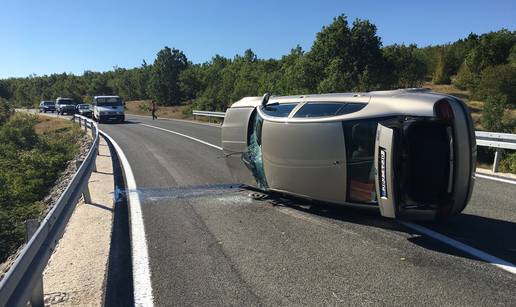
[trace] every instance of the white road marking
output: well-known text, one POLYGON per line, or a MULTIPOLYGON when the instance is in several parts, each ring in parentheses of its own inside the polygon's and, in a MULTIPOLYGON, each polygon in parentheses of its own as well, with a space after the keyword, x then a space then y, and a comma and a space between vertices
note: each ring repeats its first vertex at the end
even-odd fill
POLYGON ((405 221, 397 221, 401 224, 416 231, 434 239, 444 243, 455 248, 497 267, 513 274, 516 274, 516 265, 489 254, 470 246, 439 233, 420 225, 411 222, 405 221))
POLYGON ((128 197, 130 212, 131 238, 133 278, 134 300, 135 306, 153 306, 153 297, 151 281, 151 276, 145 230, 141 208, 141 202, 137 190, 136 184, 131 167, 124 153, 117 143, 107 134, 100 130, 98 131, 112 143, 123 167, 124 175, 127 185, 128 197))
MULTIPOLYGON (((451 246, 486 262, 510 273, 516 274, 516 265, 489 254, 465 244, 439 233, 420 225, 411 222, 398 220, 398 222, 405 226, 425 235, 439 241, 451 246)), ((182 136, 212 147, 222 150, 222 148, 212 144, 187 135, 166 129, 145 124, 139 124, 141 125, 165 131, 182 136)), ((482 175, 478 177, 484 176, 482 175)))
POLYGON ((159 127, 154 126, 141 123, 138 125, 140 125, 155 129, 160 130, 174 134, 187 138, 211 147, 215 148, 219 150, 223 150, 223 148, 221 147, 207 142, 194 137, 189 136, 181 133, 166 129, 159 127))
POLYGON ((478 173, 475 173, 476 177, 492 180, 516 185, 516 180, 512 180, 498 177, 486 175, 478 173))

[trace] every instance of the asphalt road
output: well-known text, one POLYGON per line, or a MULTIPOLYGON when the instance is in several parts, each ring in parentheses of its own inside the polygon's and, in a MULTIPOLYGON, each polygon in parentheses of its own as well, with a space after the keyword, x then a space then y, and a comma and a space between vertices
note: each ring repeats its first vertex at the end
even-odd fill
MULTIPOLYGON (((143 218, 146 231, 153 293, 156 306, 175 305, 400 305, 516 305, 516 276, 405 227, 398 222, 382 218, 377 213, 332 206, 313 205, 290 199, 252 199, 250 191, 240 189, 229 174, 221 151, 172 133, 141 125, 147 124, 195 137, 220 147, 220 127, 164 119, 153 121, 148 118, 128 116, 125 124, 104 124, 100 127, 115 139, 124 151, 132 168, 142 203, 143 218)), ((516 189, 514 185, 477 178, 472 200, 463 214, 443 226, 424 225, 443 234, 516 264, 516 189)))

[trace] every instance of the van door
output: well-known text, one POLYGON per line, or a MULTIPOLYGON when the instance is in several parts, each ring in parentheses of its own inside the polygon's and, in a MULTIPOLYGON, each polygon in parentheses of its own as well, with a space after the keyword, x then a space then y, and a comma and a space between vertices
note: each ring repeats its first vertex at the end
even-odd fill
POLYGON ((262 142, 263 164, 266 178, 270 189, 289 193, 313 199, 343 204, 346 200, 346 153, 344 136, 341 122, 283 122, 269 121, 265 119, 263 123, 262 136, 262 142))
POLYGON ((375 147, 375 177, 376 189, 381 215, 386 217, 395 218, 396 216, 396 199, 395 190, 393 186, 394 178, 394 161, 393 157, 394 151, 394 130, 378 123, 377 129, 375 147))

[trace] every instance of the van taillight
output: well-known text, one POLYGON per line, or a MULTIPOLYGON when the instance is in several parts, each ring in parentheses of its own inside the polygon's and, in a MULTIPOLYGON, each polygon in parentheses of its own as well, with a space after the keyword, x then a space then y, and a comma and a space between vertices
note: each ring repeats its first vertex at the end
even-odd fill
POLYGON ((453 111, 448 101, 446 100, 440 100, 434 105, 435 114, 438 118, 447 120, 451 120, 454 118, 453 111))

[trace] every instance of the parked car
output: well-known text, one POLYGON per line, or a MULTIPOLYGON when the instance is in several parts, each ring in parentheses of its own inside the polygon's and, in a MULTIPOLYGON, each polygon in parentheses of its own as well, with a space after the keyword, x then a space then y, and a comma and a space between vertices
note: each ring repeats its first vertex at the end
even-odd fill
POLYGON ((91 117, 92 115, 92 109, 90 104, 78 104, 76 107, 76 114, 83 115, 81 116, 91 117))
POLYGON ((467 106, 456 97, 431 92, 424 89, 405 89, 401 90, 360 93, 336 94, 278 97, 246 97, 235 103, 227 110, 222 129, 222 145, 230 171, 238 182, 266 191, 273 191, 319 201, 359 207, 377 208, 384 217, 420 220, 442 220, 459 213, 466 207, 472 192, 476 159, 476 142, 471 118, 467 106))
POLYGON ((56 100, 55 106, 57 113, 62 115, 65 114, 75 114, 77 102, 73 99, 72 98, 68 98, 58 97, 56 100))
POLYGON ((53 101, 41 101, 39 106, 39 110, 40 114, 42 111, 43 113, 50 112, 55 112, 56 108, 55 107, 55 102, 53 101))
POLYGON ((95 96, 93 99, 93 118, 100 123, 107 121, 111 121, 124 122, 125 118, 124 104, 119 96, 95 96))

